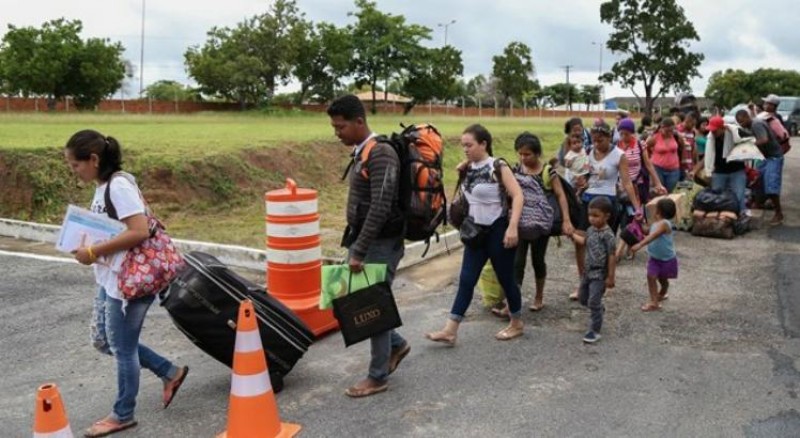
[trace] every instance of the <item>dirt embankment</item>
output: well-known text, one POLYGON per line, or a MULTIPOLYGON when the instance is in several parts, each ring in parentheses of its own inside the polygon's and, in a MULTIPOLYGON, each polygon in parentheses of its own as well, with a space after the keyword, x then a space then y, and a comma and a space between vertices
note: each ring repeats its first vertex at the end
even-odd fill
MULTIPOLYGON (((288 144, 277 147, 245 149, 235 153, 213 154, 188 159, 155 153, 142 154, 132 151, 125 155, 124 169, 137 176, 146 198, 161 213, 169 214, 190 209, 219 213, 261 196, 266 191, 282 187, 286 176, 290 175, 304 186, 323 189, 338 181, 347 159, 347 150, 334 143, 288 144)), ((37 150, 0 150, 0 217, 52 223, 60 221, 67 203, 85 205, 92 196, 93 185, 78 183, 65 164, 62 150, 49 148, 37 150)))

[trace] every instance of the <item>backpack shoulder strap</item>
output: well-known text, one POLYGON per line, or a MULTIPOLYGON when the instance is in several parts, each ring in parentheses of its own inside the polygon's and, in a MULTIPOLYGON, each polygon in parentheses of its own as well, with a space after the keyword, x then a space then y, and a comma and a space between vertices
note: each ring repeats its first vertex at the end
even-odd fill
POLYGON ((366 179, 368 179, 368 173, 365 165, 372 149, 379 143, 389 143, 389 139, 384 136, 376 136, 369 139, 361 150, 358 156, 352 155, 352 158, 344 172, 341 179, 345 180, 348 174, 356 161, 360 161, 361 166, 360 174, 366 179))
POLYGON ((552 186, 551 173, 550 171, 552 167, 548 162, 543 168, 541 175, 542 182, 544 186, 543 189, 548 191, 552 191, 552 186))
POLYGON ((493 163, 495 179, 496 179, 499 187, 503 208, 507 212, 510 208, 508 200, 509 195, 504 184, 502 177, 501 169, 505 166, 510 169, 511 167, 505 159, 501 158, 496 158, 493 163))
POLYGON ((104 193, 104 201, 108 217, 115 220, 119 220, 118 214, 115 207, 112 202, 110 192, 111 184, 114 178, 118 176, 122 176, 119 172, 115 172, 117 173, 112 174, 107 182, 106 187, 104 193))

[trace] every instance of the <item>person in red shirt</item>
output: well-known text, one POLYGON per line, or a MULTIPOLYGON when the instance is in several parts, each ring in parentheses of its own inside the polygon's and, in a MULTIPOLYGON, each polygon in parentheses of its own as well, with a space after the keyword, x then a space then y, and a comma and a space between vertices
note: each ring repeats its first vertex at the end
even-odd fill
POLYGON ((698 160, 696 142, 696 135, 695 128, 697 124, 698 115, 694 113, 686 114, 682 123, 677 126, 677 131, 683 140, 683 144, 680 148, 680 159, 681 179, 691 181, 694 177, 694 169, 698 160))

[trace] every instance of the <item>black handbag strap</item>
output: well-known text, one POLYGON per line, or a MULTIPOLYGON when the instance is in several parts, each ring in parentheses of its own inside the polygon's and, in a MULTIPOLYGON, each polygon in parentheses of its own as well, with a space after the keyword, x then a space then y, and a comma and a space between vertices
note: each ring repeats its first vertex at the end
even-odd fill
MULTIPOLYGON (((348 286, 348 296, 351 292, 352 284, 353 271, 351 269, 349 273, 348 286)), ((366 272, 366 270, 362 269, 361 274, 362 272, 367 282, 367 285, 370 286, 370 281, 366 272)))

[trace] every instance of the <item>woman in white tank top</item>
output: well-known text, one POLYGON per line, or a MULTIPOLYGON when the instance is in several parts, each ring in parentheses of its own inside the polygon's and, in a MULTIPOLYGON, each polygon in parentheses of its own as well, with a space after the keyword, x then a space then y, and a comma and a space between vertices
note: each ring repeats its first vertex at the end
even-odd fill
MULTIPOLYGON (((611 144, 612 130, 605 122, 595 124, 591 131, 593 146, 589 154, 590 172, 588 186, 581 199, 584 205, 581 220, 575 220, 575 227, 584 231, 588 228, 588 203, 596 196, 607 196, 612 203, 612 215, 608 223, 616 235, 619 219, 617 196, 617 185, 619 181, 628 195, 638 215, 642 214, 641 206, 628 172, 628 163, 624 152, 611 144)), ((585 246, 576 244, 576 262, 580 277, 584 276, 585 260, 585 246)), ((569 297, 574 300, 578 298, 577 289, 569 297)))
POLYGON ((456 340, 458 329, 472 300, 475 287, 484 266, 489 259, 505 292, 510 314, 510 324, 495 335, 498 340, 509 340, 523 335, 523 323, 521 319, 521 300, 520 291, 514 277, 514 261, 518 239, 517 229, 523 202, 522 192, 509 166, 504 162, 495 163, 492 153, 492 136, 482 125, 471 125, 464 131, 461 142, 468 162, 462 167, 466 172, 461 188, 469 204, 469 215, 476 224, 483 227, 485 236, 482 243, 475 246, 465 244, 458 290, 449 317, 443 329, 425 334, 429 340, 453 346, 456 340), (503 199, 506 193, 511 199, 509 212, 505 211, 503 199), (501 183, 505 189, 501 190, 501 183))

